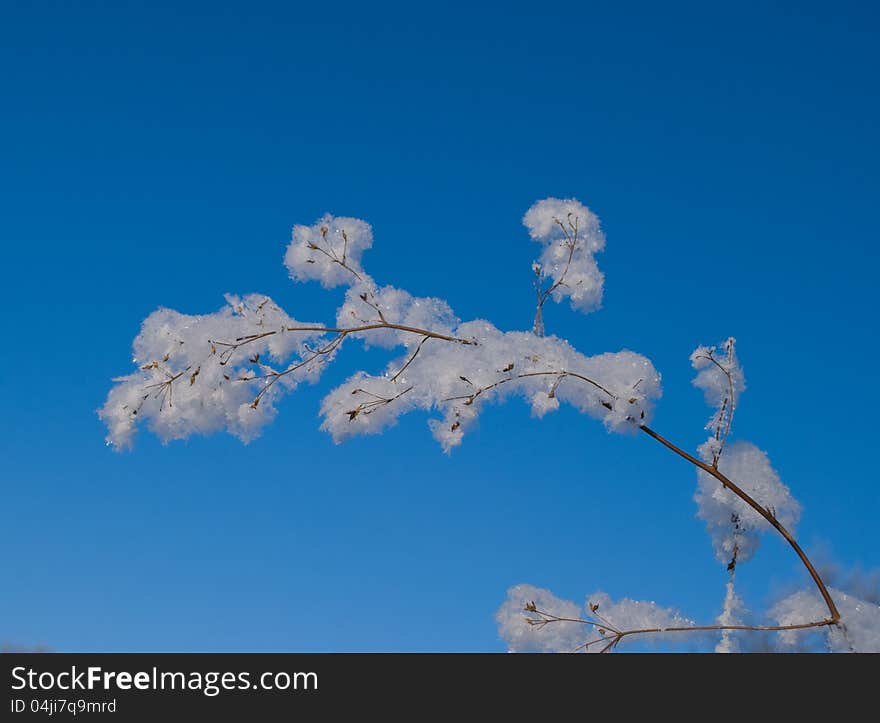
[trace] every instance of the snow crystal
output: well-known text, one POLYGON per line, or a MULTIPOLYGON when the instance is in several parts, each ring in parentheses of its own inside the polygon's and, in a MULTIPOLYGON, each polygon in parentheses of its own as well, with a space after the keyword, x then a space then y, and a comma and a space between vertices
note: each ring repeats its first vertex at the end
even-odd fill
POLYGON ((499 635, 506 643, 510 652, 571 652, 585 641, 587 635, 592 631, 586 626, 577 622, 556 622, 539 628, 527 622, 527 617, 537 617, 525 612, 525 606, 532 601, 538 609, 561 618, 581 619, 583 611, 576 603, 558 598, 548 590, 524 584, 509 588, 506 600, 498 610, 495 617, 499 627, 499 635))
MULTIPOLYGON (((722 612, 717 619, 717 624, 723 626, 733 626, 743 624, 743 618, 747 611, 741 597, 736 593, 734 581, 732 578, 726 583, 725 594, 722 612)), ((716 653, 734 653, 740 651, 738 632, 733 630, 723 630, 715 649, 716 653)))
MULTIPOLYGON (((866 601, 835 588, 828 589, 841 615, 841 624, 821 629, 825 632, 827 648, 833 652, 880 652, 880 607, 875 603, 866 601)), ((770 617, 780 625, 793 625, 828 619, 829 611, 818 591, 810 589, 796 592, 780 601, 770 610, 770 617)), ((800 630, 788 630, 779 633, 780 644, 789 649, 798 647, 811 632, 800 630)))
MULTIPOLYGON (((505 601, 496 613, 500 636, 506 643, 510 652, 571 652, 577 650, 599 652, 611 642, 616 632, 637 631, 671 628, 693 627, 694 623, 672 608, 665 608, 653 602, 623 598, 616 602, 601 591, 588 596, 583 606, 558 598, 548 590, 525 584, 510 587, 505 601), (545 619, 544 614, 588 622, 553 621, 543 625, 530 624, 528 620, 537 621, 545 619), (599 642, 585 646, 591 639, 599 642)), ((674 641, 682 636, 680 632, 652 632, 642 642, 661 640, 674 641)), ((624 636, 621 645, 641 636, 624 636)))
MULTIPOLYGON (((728 564, 736 553, 737 561, 741 562, 750 558, 758 547, 760 534, 772 529, 764 518, 740 498, 705 471, 698 470, 698 487, 694 497, 698 507, 698 517, 704 520, 718 559, 728 564)), ((800 516, 801 507, 771 465, 767 454, 750 442, 740 441, 729 445, 720 461, 717 469, 765 508, 769 509, 784 526, 792 531, 800 516)), ((707 462, 711 451, 705 445, 699 449, 701 455, 707 462)))
POLYGON ((372 246, 373 237, 370 225, 363 220, 346 217, 335 217, 327 213, 312 226, 294 225, 291 242, 286 250, 285 263, 292 278, 298 281, 318 280, 326 289, 341 285, 351 285, 365 282, 361 261, 362 253, 372 246))
POLYGON ((192 434, 208 434, 224 429, 246 442, 253 439, 275 416, 275 401, 303 381, 315 381, 323 370, 320 364, 308 364, 279 378, 269 386, 273 373, 287 368, 273 366, 291 359, 303 360, 309 357, 309 345, 322 337, 320 332, 290 332, 288 327, 301 325, 265 296, 253 295, 242 298, 229 296, 225 307, 213 314, 190 316, 165 308, 153 312, 144 322, 140 333, 134 342, 134 359, 139 368, 134 373, 117 378, 99 415, 108 427, 107 441, 118 449, 131 447, 138 423, 145 423, 164 441, 184 438, 192 434), (260 403, 254 403, 261 391, 260 403))
POLYGON ((525 332, 501 332, 486 321, 461 324, 453 330, 457 338, 476 340, 474 344, 463 345, 428 339, 418 348, 391 362, 382 376, 370 376, 361 371, 328 395, 322 406, 323 427, 338 442, 355 435, 375 433, 392 424, 400 416, 414 410, 436 410, 441 416, 429 422, 435 437, 447 452, 457 445, 487 403, 500 402, 515 394, 531 402, 534 415, 541 416, 564 402, 604 422, 609 429, 621 432, 649 419, 654 401, 660 394, 660 376, 647 359, 630 351, 586 357, 557 337, 541 337, 525 332), (358 412, 360 403, 370 404, 358 412))
POLYGON ((735 339, 730 337, 720 345, 710 347, 700 346, 692 353, 690 360, 693 368, 699 371, 692 384, 703 391, 707 404, 716 409, 705 426, 714 435, 708 446, 713 462, 719 458, 732 423, 734 413, 740 397, 745 388, 744 372, 735 353, 735 339))
POLYGON ((534 204, 525 214, 523 222, 528 229, 532 238, 544 246, 541 255, 533 266, 534 274, 549 277, 553 300, 558 303, 569 297, 572 308, 585 312, 592 311, 601 304, 604 278, 593 255, 604 248, 605 238, 596 215, 575 199, 548 198, 534 204))
MULTIPOLYGON (((147 318, 134 344, 138 371, 117 379, 100 414, 109 429, 108 441, 118 448, 130 447, 139 422, 145 422, 163 441, 225 429, 245 441, 252 439, 275 416, 277 400, 304 380, 314 381, 335 357, 344 339, 357 338, 366 344, 404 352, 377 375, 359 370, 323 400, 321 425, 337 442, 355 435, 377 433, 395 423, 400 416, 416 409, 428 413, 434 436, 447 452, 458 444, 486 404, 517 395, 527 399, 536 418, 556 409, 562 401, 604 422, 609 430, 626 431, 648 421, 660 390, 660 377, 648 359, 628 350, 585 357, 562 339, 523 332, 503 332, 483 319, 462 323, 444 299, 414 296, 395 286, 379 286, 362 266, 362 257, 373 241, 372 229, 364 220, 326 215, 310 226, 296 225, 284 261, 295 281, 318 280, 324 287, 348 286, 333 327, 296 322, 265 296, 227 297, 228 305, 213 315, 189 316, 164 308, 147 318)), ((597 217, 575 200, 547 199, 532 206, 524 220, 533 238, 545 245, 539 266, 554 281, 553 297, 569 297, 576 308, 594 307, 601 298, 602 278, 592 255, 605 246, 597 217)))

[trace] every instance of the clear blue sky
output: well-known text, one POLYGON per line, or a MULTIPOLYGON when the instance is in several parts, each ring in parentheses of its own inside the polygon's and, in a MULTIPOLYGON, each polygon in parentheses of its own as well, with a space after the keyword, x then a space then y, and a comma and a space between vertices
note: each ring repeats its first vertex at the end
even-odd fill
MULTIPOLYGON (((693 470, 647 438, 617 437, 567 408, 536 422, 521 401, 489 410, 464 445, 447 458, 415 415, 385 435, 336 446, 316 428, 320 396, 361 364, 381 369, 385 357, 349 350, 319 385, 286 398, 277 422, 248 447, 225 435, 164 446, 144 433, 130 455, 109 451, 97 413, 113 376, 130 371, 130 344, 144 316, 161 304, 194 314, 218 309, 224 292, 267 292, 296 317, 331 319, 339 294, 289 282, 281 261, 291 226, 329 212, 367 218, 377 239, 365 262, 377 280, 448 299, 462 318, 487 317, 503 329, 527 328, 533 314, 529 264, 537 253, 519 220, 532 201, 551 195, 580 198, 601 216, 609 243, 599 262, 607 277, 604 309, 585 318, 557 305, 547 311, 547 326, 590 353, 627 347, 648 355, 665 376, 655 427, 690 449, 700 443, 707 409, 691 382, 688 355, 696 345, 736 335, 748 382, 734 431, 763 448, 806 509, 798 534, 821 558, 871 568, 879 563, 876 454, 878 261, 878 11, 869 3, 572 3, 397 5, 378 3, 7 2, 0 25, 0 166, 3 316, 0 544, 0 641, 69 650, 502 650, 492 617, 508 586, 526 581, 578 600, 595 589, 677 605, 694 618, 710 620, 720 606, 725 576, 695 515, 693 470), (503 282, 487 286, 483 269, 492 265, 503 282)), ((769 536, 757 558, 740 571, 742 589, 753 608, 803 578, 790 551, 769 536)))

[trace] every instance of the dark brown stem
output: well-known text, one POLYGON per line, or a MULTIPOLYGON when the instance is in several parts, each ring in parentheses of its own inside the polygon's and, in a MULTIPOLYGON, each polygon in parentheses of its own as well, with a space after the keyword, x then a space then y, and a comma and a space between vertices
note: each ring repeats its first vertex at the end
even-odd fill
POLYGON ((476 341, 446 335, 423 329, 392 323, 382 322, 353 327, 341 328, 318 326, 305 326, 287 327, 286 330, 291 332, 302 331, 316 331, 320 332, 353 334, 376 329, 392 329, 420 335, 431 338, 467 345, 477 345, 476 341))
POLYGON ((722 631, 726 630, 739 631, 781 631, 807 629, 832 625, 837 622, 826 618, 826 620, 795 624, 772 626, 728 625, 685 626, 661 628, 649 628, 623 631, 618 634, 619 639, 630 635, 654 633, 698 631, 722 631))
POLYGON ((709 631, 781 631, 809 629, 835 625, 837 621, 830 619, 796 624, 773 626, 723 625, 687 626, 660 628, 648 628, 623 631, 610 636, 610 641, 601 652, 607 652, 615 647, 624 637, 633 635, 659 633, 709 631))
MULTIPOLYGON (((747 493, 714 467, 691 455, 645 425, 638 427, 645 433, 678 455, 709 474, 751 507, 779 532, 794 550, 803 564, 806 568, 819 591, 830 613, 831 619, 824 624, 835 624, 839 621, 841 616, 827 587, 816 569, 803 550, 789 531, 783 526, 771 511, 763 507, 747 493)), ((806 626, 815 628, 819 623, 806 626)))
POLYGON ((599 619, 574 618, 557 616, 539 609, 531 602, 524 607, 526 612, 538 615, 538 618, 525 618, 529 624, 539 629, 549 624, 564 622, 576 623, 591 626, 598 631, 601 636, 580 646, 575 650, 587 649, 591 646, 600 643, 607 643, 600 652, 608 652, 618 645, 624 637, 635 635, 677 632, 748 631, 762 632, 774 632, 810 629, 834 625, 836 621, 830 619, 785 625, 769 626, 745 625, 728 625, 722 624, 647 628, 627 630, 618 630, 608 621, 592 612, 599 619))
POLYGON ((400 369, 391 377, 390 381, 395 382, 412 363, 418 355, 426 341, 431 337, 425 336, 419 343, 414 351, 400 369))

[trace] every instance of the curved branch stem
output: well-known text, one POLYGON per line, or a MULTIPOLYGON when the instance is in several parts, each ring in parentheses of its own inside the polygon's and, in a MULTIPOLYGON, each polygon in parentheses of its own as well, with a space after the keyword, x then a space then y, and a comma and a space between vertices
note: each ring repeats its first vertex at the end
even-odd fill
MULTIPOLYGON (((717 463, 710 465, 688 453, 646 425, 638 425, 639 429, 685 460, 714 478, 758 513, 787 541, 804 565, 826 604, 831 617, 825 620, 786 626, 751 626, 729 625, 696 626, 676 628, 655 628, 626 631, 615 631, 606 625, 614 634, 605 650, 612 648, 624 637, 631 635, 666 632, 721 630, 740 630, 773 631, 812 628, 838 624, 841 616, 827 587, 815 567, 794 537, 778 519, 772 509, 764 507, 740 487, 717 469, 717 463)), ((378 322, 349 327, 334 327, 314 325, 285 327, 286 332, 319 332, 337 334, 330 346, 335 348, 342 339, 349 335, 379 329, 390 329, 420 335, 422 338, 415 351, 395 378, 410 364, 428 339, 434 339, 467 345, 478 345, 477 339, 466 339, 405 325, 390 323, 383 319, 378 322)), ((614 400, 619 401, 617 396, 597 382, 584 376, 570 371, 556 371, 523 373, 504 378, 484 388, 477 389, 474 393, 451 399, 468 399, 471 404, 480 393, 515 379, 536 376, 556 376, 559 381, 569 376, 591 384, 614 400)), ((228 354, 245 344, 278 332, 271 331, 237 339, 234 343, 225 343, 228 354)), ((273 374, 272 382, 293 369, 273 374)), ((547 298, 539 296, 539 302, 547 298)), ((393 401, 383 399, 382 403, 393 401)), ((580 620, 589 624, 596 623, 580 620)), ((732 417, 733 408, 729 413, 732 417)))
MULTIPOLYGON (((716 468, 702 461, 683 450, 647 426, 640 424, 639 429, 681 457, 713 477, 762 516, 768 523, 778 531, 794 550, 803 564, 806 568, 819 591, 830 613, 830 620, 822 624, 835 624, 839 622, 841 616, 827 587, 813 564, 793 536, 779 521, 771 510, 763 507, 747 493, 716 468)), ((815 628, 818 624, 807 626, 815 628)))

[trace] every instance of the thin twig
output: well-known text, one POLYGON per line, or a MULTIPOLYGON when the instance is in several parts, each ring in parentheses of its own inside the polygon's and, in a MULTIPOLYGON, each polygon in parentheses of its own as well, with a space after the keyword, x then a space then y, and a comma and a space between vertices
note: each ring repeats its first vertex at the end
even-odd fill
POLYGON ((537 300, 537 305, 534 322, 534 333, 538 336, 544 336, 543 307, 547 300, 557 288, 564 285, 566 276, 570 268, 578 242, 578 228, 579 218, 575 216, 573 223, 571 219, 573 214, 569 213, 567 218, 568 228, 558 219, 553 220, 562 230, 566 240, 562 243, 570 250, 561 276, 547 289, 542 291, 543 278, 543 271, 539 266, 535 272, 535 279, 534 283, 537 300))
MULTIPOLYGON (((464 404, 469 405, 484 392, 489 391, 508 382, 524 378, 544 376, 558 377, 553 389, 554 393, 560 381, 567 377, 575 378, 590 384, 609 396, 616 401, 619 397, 594 380, 578 373, 565 370, 554 371, 532 372, 518 374, 503 378, 484 387, 480 387, 473 393, 446 398, 441 401, 448 401, 467 400, 464 404)), ((463 377, 462 380, 474 387, 473 383, 463 377)))
POLYGON ((427 341, 432 337, 425 336, 419 343, 412 354, 404 364, 390 379, 390 381, 395 382, 400 376, 412 363, 418 355, 425 342, 427 341))
POLYGON ((405 325, 385 322, 379 322, 351 327, 302 326, 286 327, 286 331, 294 332, 309 331, 352 334, 378 329, 389 329, 407 332, 432 338, 467 345, 477 345, 477 341, 473 339, 465 339, 405 325))
POLYGON ((540 628, 550 624, 565 622, 587 625, 597 629, 602 637, 579 646, 576 650, 601 642, 609 641, 607 646, 601 652, 607 652, 617 646, 623 638, 636 635, 679 632, 738 631, 773 632, 809 629, 834 625, 838 622, 832 619, 785 625, 770 626, 748 625, 709 625, 677 626, 620 630, 616 628, 603 619, 599 621, 586 618, 575 618, 559 616, 537 609, 533 603, 526 603, 525 612, 540 615, 538 619, 526 617, 528 624, 540 628), (602 635, 608 631, 613 635, 602 635))

